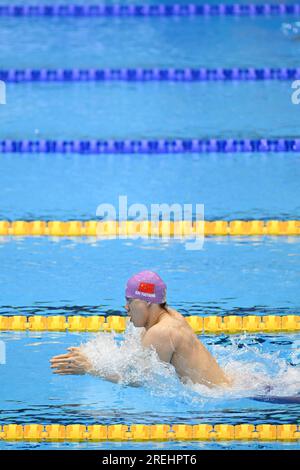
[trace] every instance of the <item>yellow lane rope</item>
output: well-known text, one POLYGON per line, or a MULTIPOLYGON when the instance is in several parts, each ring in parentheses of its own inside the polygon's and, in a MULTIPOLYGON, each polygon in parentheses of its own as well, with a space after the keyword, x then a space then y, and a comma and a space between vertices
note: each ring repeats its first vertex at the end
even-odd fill
MULTIPOLYGON (((104 332, 114 331, 118 333, 124 332, 129 318, 121 316, 81 316, 77 315, 71 316, 64 316, 60 315, 52 316, 46 316, 36 315, 32 316, 18 315, 10 316, 0 315, 0 331, 57 331, 104 332)), ((185 317, 190 325, 197 334, 206 333, 214 333, 218 334, 223 333, 240 334, 246 332, 284 332, 300 332, 300 315, 288 315, 284 316, 276 315, 259 316, 255 315, 242 316, 232 315, 228 315, 224 317, 218 316, 189 316, 185 317)))
POLYGON ((253 236, 270 235, 300 235, 300 220, 290 220, 286 221, 278 220, 270 220, 266 221, 258 220, 246 221, 240 220, 226 221, 222 220, 208 221, 197 221, 192 223, 187 221, 178 221, 172 222, 162 221, 158 222, 144 221, 139 222, 133 221, 118 222, 112 221, 107 221, 103 222, 94 220, 86 221, 75 220, 66 222, 62 221, 47 221, 49 222, 35 220, 30 222, 21 220, 10 222, 6 220, 0 220, 0 236, 62 236, 66 237, 83 236, 95 236, 107 238, 120 236, 137 237, 162 237, 166 236, 175 237, 188 237, 204 235, 208 236, 241 235, 253 236))
POLYGON ((265 424, 256 425, 250 424, 237 424, 233 425, 223 424, 198 424, 194 425, 176 424, 171 425, 163 424, 146 425, 140 424, 133 424, 129 426, 124 424, 108 425, 97 424, 88 426, 80 424, 63 425, 59 424, 41 425, 43 424, 7 424, 0 427, 0 440, 15 441, 126 441, 134 440, 139 441, 188 440, 186 441, 196 440, 224 440, 228 441, 233 440, 288 441, 295 441, 300 439, 300 426, 296 424, 283 424, 279 425, 265 424))

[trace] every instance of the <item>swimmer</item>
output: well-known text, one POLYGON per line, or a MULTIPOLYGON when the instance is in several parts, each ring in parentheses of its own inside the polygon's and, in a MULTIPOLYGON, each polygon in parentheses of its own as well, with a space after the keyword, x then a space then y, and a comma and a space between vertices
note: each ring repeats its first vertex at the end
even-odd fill
MULTIPOLYGON (((143 271, 133 276, 128 280, 125 293, 126 301, 126 309, 131 321, 135 327, 144 328, 141 337, 143 348, 154 348, 160 360, 173 365, 182 382, 198 383, 211 388, 217 386, 231 386, 231 380, 227 377, 214 358, 198 338, 184 317, 178 312, 167 305, 166 300, 166 286, 162 279, 156 273, 149 271, 143 271)), ((53 357, 50 362, 54 373, 63 375, 88 373, 97 375, 88 359, 83 353, 80 347, 71 347, 68 353, 53 357)), ((106 379, 115 382, 119 381, 118 374, 104 376, 106 379)))

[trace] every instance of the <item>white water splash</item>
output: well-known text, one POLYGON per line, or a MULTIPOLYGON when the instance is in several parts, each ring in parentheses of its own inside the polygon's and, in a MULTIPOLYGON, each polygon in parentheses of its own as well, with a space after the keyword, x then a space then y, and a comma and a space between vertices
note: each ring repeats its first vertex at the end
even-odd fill
POLYGON ((247 335, 243 335, 242 337, 231 337, 231 345, 227 346, 214 346, 211 351, 218 359, 226 374, 233 378, 234 384, 233 389, 228 393, 240 396, 270 395, 277 396, 290 396, 297 395, 300 390, 300 367, 294 367, 288 363, 280 356, 280 352, 262 352, 260 346, 247 346, 247 335), (238 347, 240 343, 244 346, 242 348, 238 347))
POLYGON ((157 353, 153 350, 143 348, 141 342, 141 329, 130 324, 123 336, 122 341, 118 341, 116 333, 99 333, 90 341, 82 345, 83 352, 87 355, 97 373, 103 377, 107 375, 117 374, 120 378, 119 382, 124 385, 140 385, 147 388, 154 395, 185 399, 196 402, 208 399, 242 397, 271 394, 279 396, 290 395, 296 395, 300 389, 300 367, 293 367, 277 354, 271 353, 262 353, 259 347, 246 345, 247 336, 237 338, 231 337, 231 344, 225 345, 216 345, 209 348, 227 375, 233 379, 234 385, 230 388, 224 388, 218 387, 210 389, 203 385, 189 383, 184 385, 178 377, 173 366, 159 360, 157 353), (242 342, 243 348, 238 347, 242 342))
POLYGON ((170 386, 172 384, 177 387, 180 382, 175 371, 174 367, 170 364, 160 361, 157 354, 154 349, 146 349, 142 347, 141 338, 142 328, 136 328, 130 324, 123 336, 123 341, 117 341, 117 336, 114 332, 110 333, 99 333, 90 341, 82 346, 83 351, 87 356, 92 364, 95 371, 101 376, 113 375, 117 374, 120 378, 119 382, 124 385, 133 384, 144 386, 151 389, 160 389, 160 392, 164 392, 166 380, 170 386))
POLYGON ((300 37, 300 22, 298 21, 291 23, 283 23, 281 26, 281 30, 284 35, 292 39, 299 39, 300 37))

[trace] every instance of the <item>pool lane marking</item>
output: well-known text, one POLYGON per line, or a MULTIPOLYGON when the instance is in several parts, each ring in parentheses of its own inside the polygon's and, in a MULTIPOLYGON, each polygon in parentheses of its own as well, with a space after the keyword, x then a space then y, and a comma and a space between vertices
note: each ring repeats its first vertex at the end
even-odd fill
POLYGON ((177 221, 173 222, 163 221, 156 222, 146 221, 126 221, 122 222, 89 220, 85 221, 76 220, 68 221, 46 221, 36 220, 32 221, 18 220, 12 221, 4 220, 0 220, 0 236, 42 236, 65 237, 96 237, 103 238, 132 237, 157 238, 169 236, 171 238, 185 239, 203 235, 208 236, 261 236, 265 235, 284 236, 300 236, 300 220, 237 220, 227 221, 223 220, 205 221, 177 221))
POLYGON ((152 81, 173 82, 179 83, 184 82, 223 81, 241 81, 292 80, 300 79, 300 68, 291 68, 281 67, 277 68, 263 67, 258 69, 254 68, 214 68, 216 69, 200 68, 179 67, 162 69, 155 68, 145 69, 141 68, 97 69, 93 68, 49 69, 0 69, 0 79, 7 83, 15 83, 44 82, 48 83, 59 82, 69 83, 74 82, 92 82, 113 81, 146 82, 152 81))
POLYGON ((106 425, 97 424, 93 425, 73 424, 68 425, 56 424, 8 424, 0 425, 0 440, 11 441, 122 441, 138 440, 136 441, 193 440, 240 440, 279 441, 295 441, 300 439, 300 426, 296 424, 282 424, 278 425, 270 424, 250 424, 246 423, 233 425, 225 424, 155 424, 151 425, 143 424, 134 424, 128 425, 124 424, 106 425))
POLYGON ((154 18, 165 17, 222 16, 267 16, 290 15, 296 15, 300 13, 300 8, 299 4, 273 4, 267 3, 262 5, 248 4, 239 4, 229 5, 219 4, 211 5, 207 4, 201 5, 196 4, 184 5, 166 5, 162 4, 154 5, 125 5, 121 4, 107 5, 60 4, 56 5, 0 5, 0 16, 25 17, 47 17, 49 20, 52 17, 72 17, 76 18, 85 17, 94 18, 101 17, 116 18, 129 17, 156 17, 154 18))
MULTIPOLYGON (((70 332, 109 332, 114 331, 118 333, 123 333, 128 325, 129 317, 113 315, 111 316, 102 316, 98 315, 88 316, 84 316, 76 315, 72 316, 56 315, 52 316, 36 315, 27 316, 23 315, 0 315, 0 331, 19 331, 70 332)), ((196 334, 223 334, 264 333, 296 333, 300 331, 300 315, 268 315, 264 316, 252 315, 240 316, 236 315, 218 316, 217 315, 201 317, 201 316, 192 315, 185 318, 196 334)))
POLYGON ((180 153, 193 154, 198 154, 219 153, 226 154, 247 153, 300 153, 300 137, 293 138, 261 138, 257 139, 247 138, 242 139, 234 138, 216 138, 198 139, 200 138, 184 139, 177 138, 171 139, 125 139, 121 140, 107 139, 96 139, 82 140, 78 139, 64 140, 48 140, 44 139, 34 140, 25 139, 19 140, 14 140, 8 139, 0 140, 0 153, 14 153, 18 154, 22 153, 43 154, 82 154, 86 155, 121 154, 176 154, 180 153))

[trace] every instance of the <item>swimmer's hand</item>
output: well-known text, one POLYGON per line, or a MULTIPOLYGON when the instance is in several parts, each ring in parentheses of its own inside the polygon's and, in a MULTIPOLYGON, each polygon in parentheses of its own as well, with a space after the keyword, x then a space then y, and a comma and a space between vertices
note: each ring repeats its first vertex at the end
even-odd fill
MULTIPOLYGON (((114 383, 118 383, 121 379, 118 374, 109 374, 101 375, 93 369, 92 365, 86 356, 85 356, 80 347, 70 347, 68 349, 69 353, 59 355, 53 357, 50 361, 51 365, 51 369, 53 369, 53 373, 61 375, 79 375, 90 374, 102 377, 103 378, 114 383)), ((141 383, 135 382, 127 384, 134 387, 138 387, 142 385, 141 383)))
POLYGON ((53 369, 53 373, 63 375, 82 375, 93 372, 91 363, 88 359, 83 353, 80 347, 70 347, 68 349, 69 353, 59 355, 53 357, 50 361, 51 365, 51 369, 53 369))

